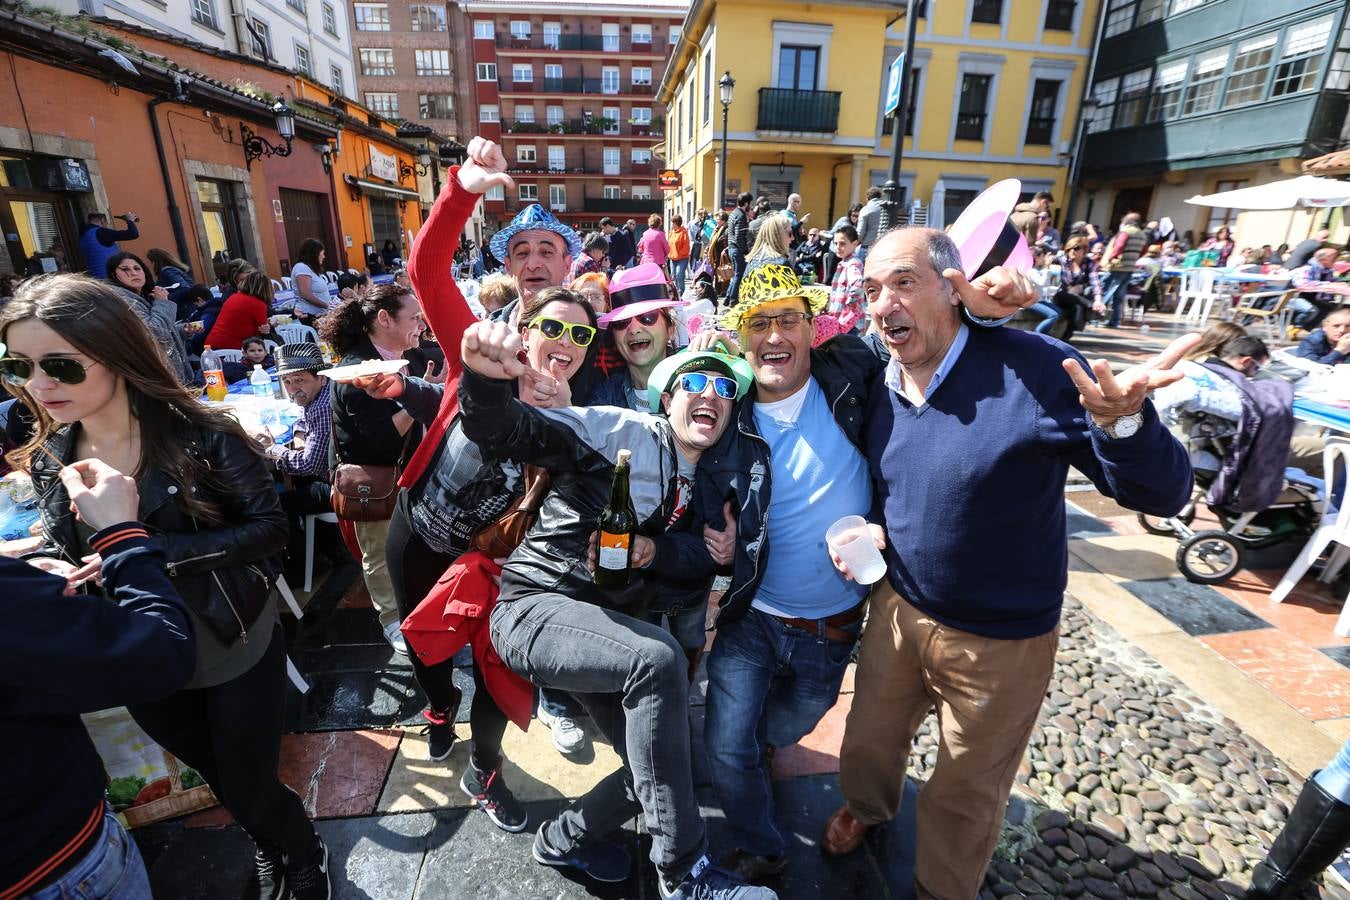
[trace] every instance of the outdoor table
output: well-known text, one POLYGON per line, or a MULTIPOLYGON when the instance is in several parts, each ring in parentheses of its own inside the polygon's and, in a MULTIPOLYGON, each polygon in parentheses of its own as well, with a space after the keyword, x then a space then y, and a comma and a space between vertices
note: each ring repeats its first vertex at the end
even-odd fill
POLYGON ((1296 397, 1293 403, 1294 418, 1346 434, 1350 434, 1350 401, 1333 400, 1326 395, 1318 395, 1319 400, 1308 396, 1296 397))
MULTIPOLYGON (((258 421, 258 411, 254 408, 257 401, 252 395, 252 388, 248 379, 244 378, 230 384, 228 388, 227 400, 221 401, 203 400, 213 406, 234 414, 251 434, 255 433, 250 426, 262 427, 258 421)), ((285 429, 272 437, 277 444, 288 444, 294 437, 294 423, 302 417, 303 412, 299 406, 286 399, 272 401, 276 404, 279 424, 285 429)), ((275 378, 275 368, 266 371, 275 378)))

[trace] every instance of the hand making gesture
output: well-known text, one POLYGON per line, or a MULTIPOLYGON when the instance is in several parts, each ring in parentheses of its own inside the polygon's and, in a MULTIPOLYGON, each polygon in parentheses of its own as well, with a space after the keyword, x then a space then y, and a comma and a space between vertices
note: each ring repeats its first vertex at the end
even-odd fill
POLYGON ((495 186, 501 186, 505 190, 512 188, 514 183, 511 177, 506 173, 507 163, 500 147, 495 143, 476 135, 468 144, 466 160, 458 169, 458 181, 465 190, 477 194, 483 194, 495 186))
POLYGON ((1099 426, 1107 426, 1120 417, 1136 414, 1142 407, 1149 392, 1184 378, 1184 373, 1172 369, 1200 339, 1200 334, 1190 333, 1177 338, 1158 355, 1146 362, 1126 369, 1117 375, 1112 373, 1109 362, 1101 358, 1092 362, 1090 367, 1097 377, 1096 382, 1077 359, 1065 359, 1061 364, 1078 389, 1080 402, 1099 426))

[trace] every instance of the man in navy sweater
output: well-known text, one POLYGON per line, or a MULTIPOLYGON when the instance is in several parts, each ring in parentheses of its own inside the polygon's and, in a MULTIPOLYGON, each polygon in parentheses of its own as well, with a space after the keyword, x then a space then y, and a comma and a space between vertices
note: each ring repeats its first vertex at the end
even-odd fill
POLYGON ((0 896, 83 896, 150 897, 150 887, 138 850, 105 801, 106 776, 100 758, 79 717, 81 713, 161 698, 186 685, 196 666, 196 650, 185 606, 163 571, 166 560, 137 518, 138 500, 135 481, 94 459, 68 465, 59 473, 83 523, 96 530, 88 543, 100 555, 106 599, 76 594, 65 579, 18 560, 0 558, 0 624, 0 742, 6 749, 11 778, 0 804, 0 896))
POLYGON ((884 515, 888 589, 873 593, 840 760, 840 784, 847 803, 828 822, 822 848, 835 856, 856 849, 868 827, 894 817, 905 780, 905 751, 930 708, 939 709, 940 759, 918 799, 916 886, 918 898, 965 899, 976 896, 1000 830, 1004 806, 1053 669, 1067 566, 1063 488, 1070 465, 1123 505, 1155 515, 1173 515, 1188 501, 1192 475, 1186 452, 1160 423, 1146 392, 1181 376, 1167 370, 1197 338, 1180 338, 1156 361, 1113 377, 1105 360, 1094 363, 1095 382, 1074 350, 1046 336, 1013 329, 968 329, 958 314, 959 298, 941 272, 962 266, 957 248, 943 232, 917 228, 894 231, 881 238, 866 260, 865 284, 870 316, 891 356, 883 381, 869 396, 864 444, 878 494, 872 522, 884 515))

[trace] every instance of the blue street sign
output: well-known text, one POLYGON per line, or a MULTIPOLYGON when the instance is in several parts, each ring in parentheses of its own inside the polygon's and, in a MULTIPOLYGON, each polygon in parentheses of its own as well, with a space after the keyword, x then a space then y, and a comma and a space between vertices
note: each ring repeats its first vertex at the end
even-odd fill
POLYGON ((901 83, 905 54, 901 53, 890 65, 886 96, 884 115, 891 116, 898 108, 900 103, 901 83))

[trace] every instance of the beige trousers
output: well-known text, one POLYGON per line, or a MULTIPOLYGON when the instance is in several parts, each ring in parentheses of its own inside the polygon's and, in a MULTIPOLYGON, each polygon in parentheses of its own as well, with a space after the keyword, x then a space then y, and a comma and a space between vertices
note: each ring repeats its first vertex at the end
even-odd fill
POLYGON ((936 708, 940 739, 937 763, 918 797, 916 887, 920 900, 971 900, 977 895, 999 835, 1009 791, 1036 719, 1054 666, 1059 630, 1024 640, 993 640, 945 626, 916 609, 885 585, 872 595, 869 616, 861 640, 855 690, 840 753, 840 784, 850 810, 858 821, 871 825, 891 820, 899 809, 912 739, 930 709, 936 708))
POLYGON ((381 627, 386 628, 400 619, 391 579, 386 566, 386 542, 390 524, 388 520, 378 521, 354 522, 355 535, 362 555, 361 561, 364 580, 373 604, 378 614, 381 627))

